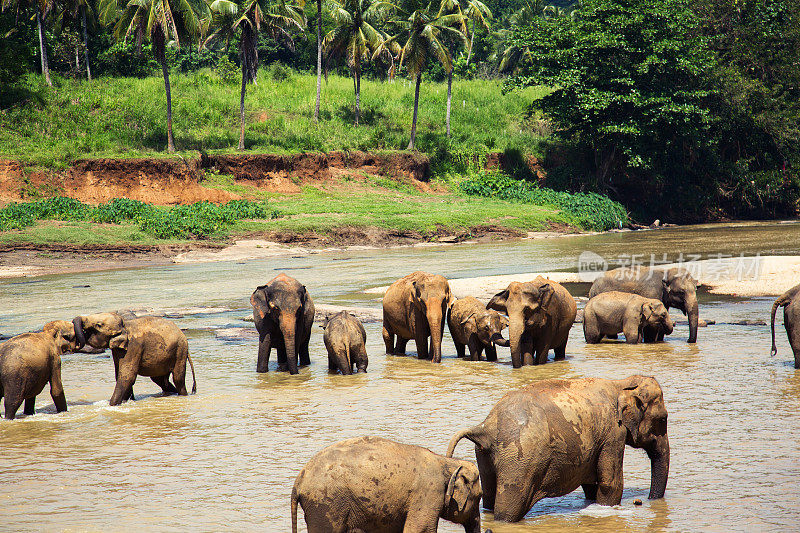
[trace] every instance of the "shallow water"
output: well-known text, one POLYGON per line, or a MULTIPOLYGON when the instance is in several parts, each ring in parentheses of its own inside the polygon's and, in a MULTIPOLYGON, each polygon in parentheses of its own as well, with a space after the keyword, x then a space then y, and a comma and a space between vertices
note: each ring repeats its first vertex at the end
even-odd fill
MULTIPOLYGON (((46 321, 101 310, 137 307, 167 309, 224 307, 207 314, 187 314, 175 320, 187 333, 198 376, 198 395, 162 398, 152 382, 141 377, 135 386, 138 401, 111 408, 107 402, 113 389, 113 365, 106 356, 65 354, 62 371, 69 412, 56 415, 47 388, 37 401, 37 414, 10 422, 0 421, 0 522, 3 530, 104 530, 289 531, 289 495, 294 477, 312 455, 331 442, 367 434, 380 435, 443 452, 452 433, 481 421, 495 402, 509 389, 548 377, 622 377, 635 373, 654 375, 661 383, 670 415, 671 467, 666 499, 648 502, 649 462, 641 451, 626 448, 624 497, 618 509, 586 504, 581 492, 539 502, 521 524, 495 524, 488 513, 483 519, 495 531, 753 531, 796 530, 800 519, 800 371, 793 368, 786 335, 779 329, 779 356, 769 358, 769 327, 732 325, 739 320, 768 320, 772 298, 741 299, 701 294, 701 317, 718 323, 700 330, 697 345, 687 345, 688 327, 680 324, 664 344, 632 346, 616 343, 586 346, 579 326, 573 328, 566 361, 512 371, 507 350, 500 349, 501 364, 458 361, 447 333, 442 366, 412 357, 385 357, 379 324, 367 324, 369 373, 346 377, 327 374, 321 333, 312 335, 312 365, 297 376, 274 372, 255 374, 256 339, 220 340, 214 331, 227 327, 253 327, 240 319, 250 314, 248 298, 254 288, 282 270, 304 282, 317 303, 380 307, 376 297, 360 292, 420 268, 454 277, 573 269, 582 250, 591 250, 610 258, 625 254, 714 254, 800 254, 800 225, 748 224, 487 244, 326 253, 247 262, 171 266, 0 282, 0 333, 9 334, 37 328, 46 321), (642 507, 632 506, 636 497, 645 500, 642 507)), ((456 454, 471 457, 471 446, 462 441, 456 454)), ((439 531, 464 531, 442 520, 439 531)), ((576 295, 585 294, 587 285, 570 287, 576 295)))

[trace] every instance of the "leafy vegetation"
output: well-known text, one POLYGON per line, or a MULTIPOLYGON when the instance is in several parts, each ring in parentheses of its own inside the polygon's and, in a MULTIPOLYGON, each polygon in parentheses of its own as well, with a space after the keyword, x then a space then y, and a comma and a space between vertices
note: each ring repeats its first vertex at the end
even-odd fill
POLYGON ((460 190, 469 195, 517 201, 536 205, 553 206, 561 210, 567 215, 569 223, 582 228, 600 231, 621 227, 628 222, 627 212, 622 205, 596 193, 569 193, 536 186, 530 182, 514 179, 503 172, 484 172, 473 175, 459 184, 460 190))
POLYGON ((146 234, 161 239, 205 238, 222 234, 237 221, 246 218, 268 219, 278 217, 277 212, 264 203, 257 203, 244 200, 234 200, 220 206, 206 202, 163 208, 124 198, 115 199, 106 204, 90 206, 71 198, 53 197, 28 203, 12 203, 0 210, 0 231, 25 228, 32 225, 38 220, 78 221, 119 224, 132 221, 146 234))

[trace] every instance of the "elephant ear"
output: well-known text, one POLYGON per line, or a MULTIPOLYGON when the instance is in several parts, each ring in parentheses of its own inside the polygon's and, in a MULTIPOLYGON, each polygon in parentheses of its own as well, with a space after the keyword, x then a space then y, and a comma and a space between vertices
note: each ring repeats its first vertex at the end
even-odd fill
POLYGON ((250 302, 254 309, 262 319, 266 316, 267 301, 266 294, 266 288, 263 286, 257 288, 251 296, 250 302))
POLYGON ((651 302, 644 302, 641 307, 641 314, 645 322, 649 321, 655 311, 651 302))
POLYGON ((307 302, 308 297, 308 293, 305 285, 302 285, 301 288, 301 297, 300 297, 302 305, 305 306, 307 302))
POLYGON ((502 312, 507 312, 507 302, 509 295, 509 290, 507 289, 497 294, 490 299, 486 306, 487 309, 493 309, 502 312))
POLYGON ((461 321, 460 323, 462 326, 467 324, 475 315, 475 313, 473 312, 461 321))
POLYGON ((113 337, 109 341, 109 348, 114 349, 118 349, 127 350, 128 344, 128 337, 127 332, 123 330, 123 332, 113 337))
POLYGON ((449 479, 444 503, 445 509, 450 507, 451 502, 454 502, 459 514, 463 512, 470 496, 470 492, 469 481, 462 472, 462 466, 459 466, 449 479))
POLYGON ((553 288, 548 282, 538 287, 539 293, 539 300, 541 308, 547 308, 551 301, 555 292, 553 288))
POLYGON ((500 315, 501 329, 505 329, 509 326, 510 322, 508 317, 504 315, 500 315))
POLYGON ((618 410, 619 424, 625 426, 633 442, 637 442, 639 438, 639 428, 644 416, 646 405, 638 391, 639 387, 637 383, 623 388, 618 397, 618 410))

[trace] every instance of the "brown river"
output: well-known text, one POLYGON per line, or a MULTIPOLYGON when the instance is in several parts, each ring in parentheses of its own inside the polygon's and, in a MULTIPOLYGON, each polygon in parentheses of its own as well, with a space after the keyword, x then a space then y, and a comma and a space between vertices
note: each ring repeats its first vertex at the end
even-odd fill
MULTIPOLYGON (((311 343, 312 365, 296 376, 275 372, 255 373, 256 339, 251 333, 249 295, 281 270, 305 283, 317 303, 379 308, 381 302, 363 289, 382 285, 419 268, 452 278, 575 269, 578 255, 586 249, 610 258, 626 254, 691 254, 800 255, 800 224, 733 224, 502 243, 332 252, 249 261, 181 265, 0 281, 0 332, 7 335, 40 328, 44 322, 102 310, 141 307, 170 312, 187 334, 197 373, 198 394, 187 397, 163 397, 150 379, 140 377, 135 387, 137 400, 114 408, 107 406, 114 384, 113 364, 106 355, 66 354, 61 371, 70 411, 57 415, 47 387, 38 399, 36 415, 0 422, 0 531, 289 531, 289 496, 294 478, 311 456, 327 445, 352 436, 378 435, 444 452, 453 432, 481 421, 494 403, 509 389, 551 377, 622 377, 637 373, 655 375, 665 392, 672 456, 666 499, 648 502, 649 461, 642 451, 625 449, 625 488, 621 506, 611 508, 588 504, 579 490, 565 497, 543 500, 518 524, 495 523, 484 513, 484 525, 496 533, 526 531, 787 531, 800 529, 800 370, 795 370, 785 333, 779 329, 779 356, 770 359, 769 326, 733 324, 745 320, 768 320, 772 297, 743 299, 700 293, 700 317, 717 323, 699 330, 697 345, 687 345, 688 327, 680 324, 664 344, 631 346, 610 342, 587 347, 579 324, 573 329, 565 361, 513 370, 507 348, 498 350, 501 363, 458 361, 448 333, 444 336, 442 365, 385 354, 378 323, 367 323, 369 373, 355 376, 328 375, 321 329, 315 328, 311 343)), ((588 293, 588 283, 567 286, 577 297, 588 293)), ((439 532, 464 531, 460 527, 441 520, 439 532)), ((472 447, 462 442, 456 453, 468 458, 472 447)))

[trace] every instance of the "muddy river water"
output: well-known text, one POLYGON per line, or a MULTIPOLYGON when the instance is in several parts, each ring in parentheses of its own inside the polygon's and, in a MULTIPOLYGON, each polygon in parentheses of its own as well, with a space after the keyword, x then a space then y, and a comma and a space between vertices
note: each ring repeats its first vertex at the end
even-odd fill
MULTIPOLYGON (((800 529, 800 370, 794 370, 785 333, 779 329, 779 356, 769 358, 769 326, 733 324, 749 320, 768 320, 772 297, 743 299, 700 292, 701 317, 717 323, 700 329, 696 346, 687 344, 688 328, 684 323, 663 344, 631 346, 615 343, 586 346, 579 324, 572 331, 565 361, 512 371, 508 349, 499 349, 501 364, 458 361, 448 333, 443 344, 444 360, 440 366, 411 357, 386 357, 378 323, 366 324, 370 361, 367 375, 329 376, 320 328, 315 328, 311 343, 312 365, 297 376, 255 373, 256 338, 248 333, 249 297, 253 289, 282 270, 304 282, 317 303, 379 308, 379 300, 362 290, 387 283, 418 268, 453 278, 575 269, 578 255, 588 249, 610 259, 624 254, 668 254, 670 261, 683 254, 800 255, 800 224, 746 224, 485 244, 331 252, 248 261, 183 265, 0 281, 0 333, 10 334, 38 328, 46 321, 101 310, 143 307, 171 311, 188 336, 197 372, 198 392, 195 396, 163 398, 150 380, 141 377, 135 387, 138 400, 111 409, 107 401, 113 389, 113 364, 106 355, 65 354, 61 371, 70 411, 57 415, 47 388, 37 400, 37 414, 0 424, 0 531, 127 531, 289 531, 289 496, 294 477, 312 455, 337 440, 370 434, 422 445, 442 454, 453 432, 481 421, 494 403, 511 388, 551 377, 623 377, 636 373, 654 375, 662 386, 668 411, 672 458, 666 499, 648 502, 649 462, 642 451, 625 449, 625 491, 619 508, 588 505, 581 492, 539 502, 520 524, 499 524, 484 513, 484 523, 497 533, 523 531, 783 531, 800 529), (636 497, 645 500, 642 508, 632 505, 636 497)), ((452 532, 464 530, 442 520, 438 531, 452 532)), ((462 442, 456 454, 470 458, 472 447, 462 442)), ((589 290, 586 284, 568 287, 581 297, 589 290)))

